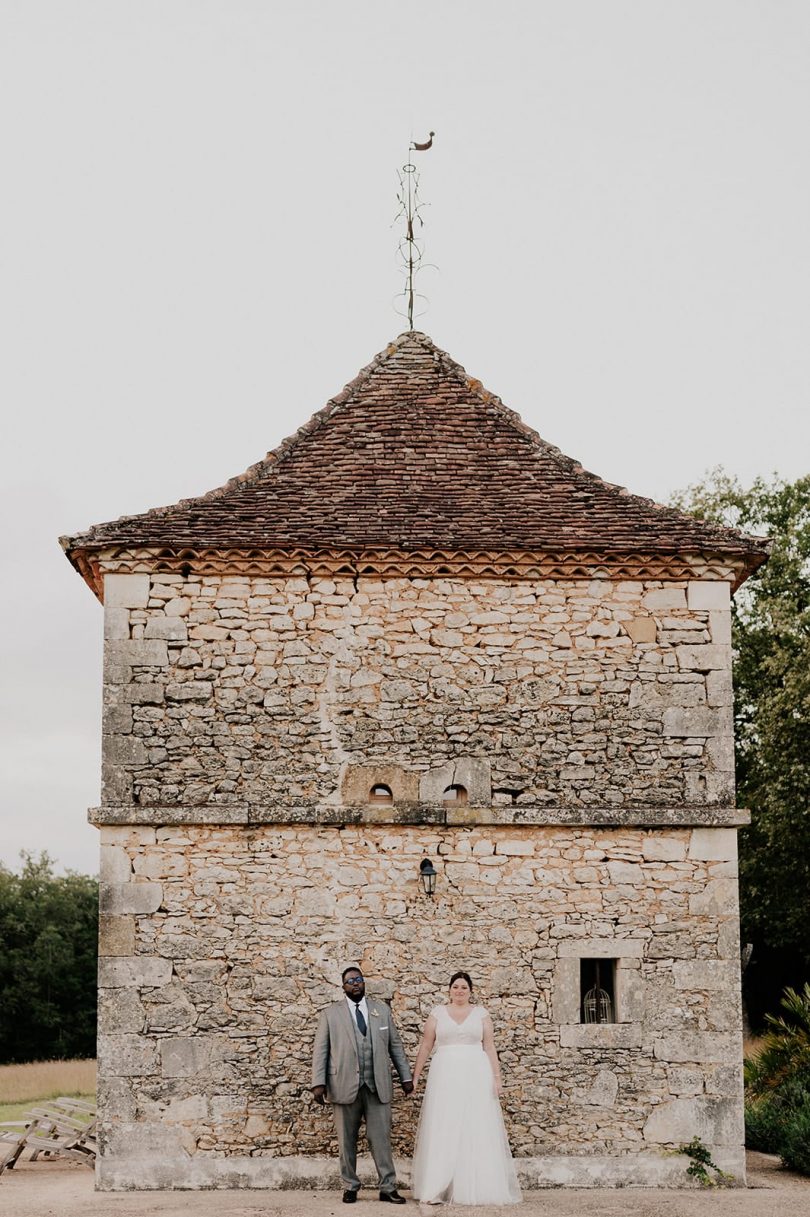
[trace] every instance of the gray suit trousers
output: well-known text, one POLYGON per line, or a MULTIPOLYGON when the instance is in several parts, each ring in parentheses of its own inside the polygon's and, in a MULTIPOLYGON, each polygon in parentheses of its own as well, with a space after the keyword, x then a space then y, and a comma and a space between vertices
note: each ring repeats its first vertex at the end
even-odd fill
POLYGON ((396 1190, 397 1182, 390 1141, 391 1121, 391 1104, 381 1102, 376 1094, 363 1084, 359 1090, 356 1098, 351 1104, 332 1104, 339 1147, 340 1170, 344 1189, 357 1190, 361 1185, 356 1170, 357 1140, 361 1122, 365 1116, 367 1140, 379 1175, 379 1187, 381 1191, 390 1192, 396 1190))

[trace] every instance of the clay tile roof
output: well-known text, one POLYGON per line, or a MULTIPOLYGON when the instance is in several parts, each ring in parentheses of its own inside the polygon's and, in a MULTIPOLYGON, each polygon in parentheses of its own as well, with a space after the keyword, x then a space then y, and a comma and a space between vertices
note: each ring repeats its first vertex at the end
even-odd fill
POLYGON ((751 568, 767 554, 767 543, 635 496, 589 472, 542 439, 422 333, 408 331, 396 339, 300 430, 242 475, 202 496, 100 525, 62 542, 69 555, 113 546, 278 547, 436 548, 495 552, 563 550, 672 552, 707 550, 747 556, 751 568))

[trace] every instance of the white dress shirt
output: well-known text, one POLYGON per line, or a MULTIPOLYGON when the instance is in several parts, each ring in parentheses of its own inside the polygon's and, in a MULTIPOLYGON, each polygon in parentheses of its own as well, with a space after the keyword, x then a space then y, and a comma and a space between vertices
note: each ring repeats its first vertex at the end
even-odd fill
POLYGON ((357 1026, 357 1021, 355 1011, 359 1007, 366 1021, 368 1027, 368 1008, 365 995, 358 1003, 348 997, 345 998, 350 1010, 353 1023, 357 1026))

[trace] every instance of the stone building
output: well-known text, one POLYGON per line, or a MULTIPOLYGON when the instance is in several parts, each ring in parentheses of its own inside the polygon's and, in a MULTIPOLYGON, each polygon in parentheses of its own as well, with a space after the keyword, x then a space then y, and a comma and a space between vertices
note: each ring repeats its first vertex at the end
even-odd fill
MULTIPOLYGON (((391 1000, 411 1055, 423 1020, 456 967, 468 968, 494 1018, 505 1076, 504 1106, 513 1149, 528 1185, 686 1183, 686 1159, 669 1152, 696 1135, 738 1180, 744 1173, 736 835, 747 816, 734 808, 729 594, 765 559, 764 542, 690 518, 606 483, 542 440, 422 334, 404 333, 288 441, 222 489, 62 540, 70 560, 105 606, 103 803, 89 814, 101 835, 99 1096, 103 1134, 98 1178, 101 1188, 276 1186, 336 1180, 331 1119, 310 1103, 308 1069, 316 1012, 336 995, 340 967, 361 963, 372 993, 391 1000), (584 997, 596 986, 597 969, 609 1021, 587 1022, 584 997), (424 858, 438 871, 432 898, 419 881, 424 858)), ((405 1174, 418 1105, 397 1101, 395 1135, 405 1174)))

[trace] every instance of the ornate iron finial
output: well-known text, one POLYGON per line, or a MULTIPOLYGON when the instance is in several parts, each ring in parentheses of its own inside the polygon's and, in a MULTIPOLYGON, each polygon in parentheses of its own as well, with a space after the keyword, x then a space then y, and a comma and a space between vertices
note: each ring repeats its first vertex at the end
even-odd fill
MULTIPOLYGON (((395 221, 403 220, 405 232, 397 246, 406 282, 401 295, 404 299, 405 308, 396 310, 407 317, 409 330, 413 330, 415 300, 425 301, 425 297, 418 295, 413 288, 416 273, 422 264, 424 252, 423 243, 416 238, 415 225, 423 226, 421 211, 424 205, 419 198, 419 174, 415 165, 409 160, 404 164, 399 172, 398 212, 395 221)), ((432 146, 435 132, 430 131, 428 141, 421 143, 410 141, 409 151, 427 152, 432 146)))

